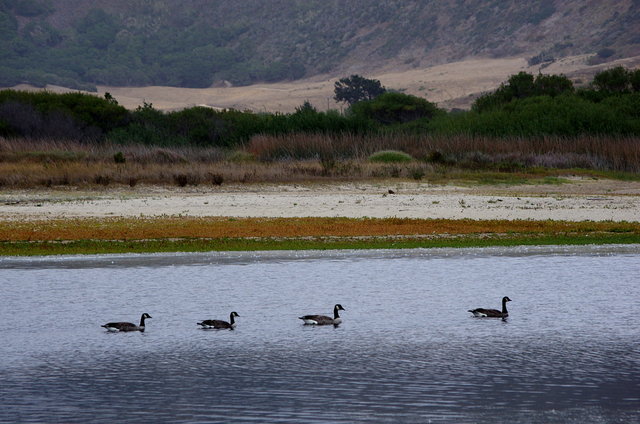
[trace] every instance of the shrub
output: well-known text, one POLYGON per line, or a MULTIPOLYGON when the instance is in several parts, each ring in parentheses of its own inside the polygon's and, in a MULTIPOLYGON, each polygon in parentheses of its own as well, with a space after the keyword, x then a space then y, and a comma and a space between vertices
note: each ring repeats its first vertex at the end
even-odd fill
POLYGON ((372 120, 379 124, 385 125, 400 124, 426 118, 429 119, 441 112, 436 105, 420 97, 393 92, 387 92, 372 100, 360 102, 352 106, 350 111, 353 116, 364 120, 372 120))
POLYGON ((120 150, 119 152, 115 153, 113 157, 116 164, 124 164, 126 161, 126 159, 124 155, 120 150))
POLYGON ((183 187, 187 185, 193 185, 195 186, 199 184, 200 180, 199 176, 189 173, 181 173, 179 174, 174 174, 173 177, 174 181, 178 186, 183 187))
POLYGON ((372 162, 385 163, 397 163, 410 162, 414 159, 408 154, 400 151, 385 150, 387 151, 382 151, 376 152, 369 156, 368 160, 372 162))
POLYGON ((417 181, 421 180, 425 175, 426 173, 424 168, 420 167, 415 167, 410 170, 410 173, 411 177, 417 181))
POLYGON ((213 185, 220 185, 224 182, 224 178, 222 174, 216 173, 208 173, 209 180, 210 180, 213 185))
POLYGON ((496 108, 518 99, 523 99, 536 96, 547 96, 554 97, 574 91, 573 83, 565 75, 546 75, 540 74, 534 78, 533 75, 525 72, 521 72, 510 77, 507 83, 501 84, 499 88, 493 92, 485 94, 476 99, 471 109, 476 112, 485 112, 496 108))
POLYGON ((598 90, 613 93, 624 93, 630 91, 631 81, 631 73, 625 68, 621 66, 619 66, 597 73, 594 77, 593 84, 598 90))

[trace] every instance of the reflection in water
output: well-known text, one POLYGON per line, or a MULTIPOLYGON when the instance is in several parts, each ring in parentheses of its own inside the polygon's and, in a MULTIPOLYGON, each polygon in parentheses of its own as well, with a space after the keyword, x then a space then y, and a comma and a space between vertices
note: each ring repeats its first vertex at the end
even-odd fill
POLYGON ((630 253, 628 245, 623 252, 580 251, 531 255, 481 254, 480 248, 443 255, 422 251, 403 251, 401 255, 358 253, 297 258, 284 255, 217 261, 214 255, 198 263, 168 255, 162 263, 155 254, 148 267, 140 256, 134 264, 90 267, 91 258, 83 258, 82 266, 32 266, 26 262, 3 269, 0 282, 6 306, 0 310, 2 321, 22 324, 0 328, 0 422, 459 422, 638 422, 640 418, 640 350, 638 336, 640 250, 630 253), (105 317, 126 317, 145 309, 154 317, 144 333, 108 333, 99 327, 105 317), (322 311, 339 300, 349 310, 341 326, 304 326, 297 318, 305 311, 322 311), (513 296, 508 319, 475 319, 467 311, 469 306, 492 303, 507 293, 513 296), (198 331, 196 321, 234 309, 243 317, 234 331, 198 331), (55 326, 40 325, 43 316, 55 326))

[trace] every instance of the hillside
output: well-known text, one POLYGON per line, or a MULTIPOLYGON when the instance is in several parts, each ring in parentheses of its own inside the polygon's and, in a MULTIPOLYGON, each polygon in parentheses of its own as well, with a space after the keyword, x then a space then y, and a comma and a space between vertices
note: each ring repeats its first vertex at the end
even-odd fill
POLYGON ((108 2, 97 0, 0 0, 0 51, 4 52, 0 70, 0 87, 28 83, 42 86, 48 84, 93 90, 98 86, 165 86, 198 88, 296 80, 322 74, 341 75, 352 73, 378 74, 424 68, 471 58, 526 58, 530 64, 550 64, 564 56, 589 55, 591 64, 640 55, 640 3, 636 0, 542 0, 534 3, 509 0, 381 0, 373 3, 368 0, 270 0, 237 0, 233 2, 202 0, 112 0, 108 2))

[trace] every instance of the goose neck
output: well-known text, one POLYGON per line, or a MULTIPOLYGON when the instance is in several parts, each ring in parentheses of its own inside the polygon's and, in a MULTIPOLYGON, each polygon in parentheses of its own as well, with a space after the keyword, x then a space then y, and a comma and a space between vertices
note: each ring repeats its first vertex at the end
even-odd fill
POLYGON ((508 300, 504 299, 502 301, 502 312, 503 314, 507 314, 508 313, 507 308, 507 301, 508 300))
POLYGON ((337 306, 335 307, 334 308, 334 320, 340 318, 339 315, 339 310, 337 306))

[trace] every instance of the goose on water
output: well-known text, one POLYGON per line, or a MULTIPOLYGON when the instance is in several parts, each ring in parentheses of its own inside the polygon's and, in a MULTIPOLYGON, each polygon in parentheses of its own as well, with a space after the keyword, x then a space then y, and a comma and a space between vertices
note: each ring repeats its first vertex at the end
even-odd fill
POLYGON ((339 310, 346 310, 339 304, 334 305, 334 317, 332 318, 328 316, 320 315, 307 315, 299 317, 299 319, 303 320, 305 325, 336 325, 341 324, 342 320, 339 315, 339 310))
POLYGON ((197 325, 201 325, 203 329, 234 329, 236 325, 234 317, 239 317, 238 313, 234 311, 230 313, 230 318, 229 322, 221 320, 203 320, 202 322, 198 322, 197 325))
POLYGON ((512 300, 506 296, 502 298, 502 310, 478 308, 477 309, 469 310, 475 317, 487 317, 500 318, 504 318, 508 317, 508 313, 506 305, 507 301, 508 302, 512 300))
POLYGON ((148 313, 143 313, 140 320, 140 324, 136 326, 135 324, 128 322, 110 322, 101 326, 105 328, 109 331, 116 332, 120 331, 123 332, 136 331, 145 332, 145 319, 152 318, 148 313))

